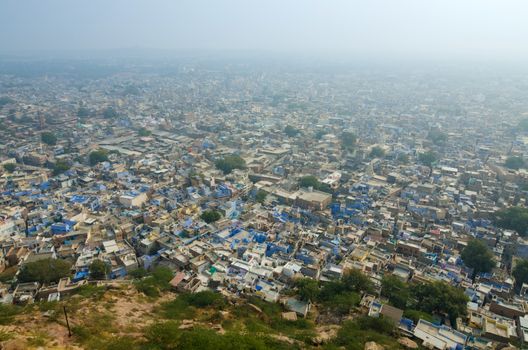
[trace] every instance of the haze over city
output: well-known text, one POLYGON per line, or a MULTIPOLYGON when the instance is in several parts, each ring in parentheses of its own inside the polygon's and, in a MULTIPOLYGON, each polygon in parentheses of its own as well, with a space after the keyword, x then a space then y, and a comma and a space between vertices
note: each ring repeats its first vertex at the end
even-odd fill
POLYGON ((228 0, 224 1, 180 1, 158 0, 151 1, 129 0, 104 1, 30 0, 25 1, 7 0, 0 5, 0 52, 100 50, 132 48, 174 50, 218 50, 257 51, 287 53, 310 53, 334 55, 393 55, 406 57, 451 58, 496 58, 521 60, 528 57, 526 38, 528 34, 528 4, 521 0, 494 1, 490 0, 435 0, 427 1, 415 0, 331 1, 301 0, 283 1, 278 0, 260 1, 228 0))
POLYGON ((528 347, 528 2, 508 0, 374 0, 364 1, 266 0, 143 0, 6 0, 0 1, 0 349, 115 350, 424 350, 510 350, 528 347))

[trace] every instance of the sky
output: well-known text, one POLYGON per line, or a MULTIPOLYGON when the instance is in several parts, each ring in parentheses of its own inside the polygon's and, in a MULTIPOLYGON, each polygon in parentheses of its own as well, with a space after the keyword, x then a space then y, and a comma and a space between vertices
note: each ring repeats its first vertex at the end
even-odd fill
POLYGON ((0 0, 0 53, 28 51, 53 51, 127 49, 133 48, 175 50, 237 50, 285 53, 306 52, 327 54, 428 56, 528 58, 528 1, 523 0, 244 0, 0 0))

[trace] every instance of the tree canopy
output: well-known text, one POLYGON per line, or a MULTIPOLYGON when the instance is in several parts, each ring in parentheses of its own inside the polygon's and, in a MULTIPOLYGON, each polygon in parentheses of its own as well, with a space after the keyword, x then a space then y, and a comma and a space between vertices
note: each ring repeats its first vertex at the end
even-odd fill
POLYGON ((428 134, 427 138, 436 145, 444 145, 448 139, 447 134, 446 134, 438 129, 431 129, 428 134))
POLYGON ((5 96, 1 96, 0 99, 0 108, 8 104, 14 103, 15 102, 12 98, 5 96))
POLYGON ((399 278, 393 275, 385 275, 382 279, 382 286, 381 295, 389 299, 389 302, 394 306, 401 309, 405 309, 410 292, 409 293, 408 285, 399 278))
POLYGON ((3 166, 4 170, 10 173, 14 171, 16 168, 16 164, 14 163, 5 163, 7 164, 3 164, 3 166))
POLYGON ((55 145, 57 142, 57 138, 55 134, 51 132, 43 132, 41 135, 41 141, 46 144, 51 145, 55 145))
POLYGON ((409 157, 408 155, 404 153, 400 153, 397 157, 397 161, 402 164, 408 164, 409 162, 409 157))
POLYGON ((331 312, 336 315, 341 316, 348 314, 352 308, 358 305, 360 300, 360 293, 373 291, 373 285, 369 278, 358 270, 352 269, 346 271, 340 280, 336 280, 320 283, 310 278, 301 278, 295 281, 294 286, 299 299, 307 301, 317 302, 321 304, 323 308, 331 312))
POLYGON ((319 181, 316 177, 311 175, 306 175, 308 176, 304 176, 299 179, 299 186, 302 187, 309 188, 307 187, 312 187, 313 189, 318 190, 323 192, 332 193, 332 190, 329 185, 326 184, 319 181))
POLYGON ((80 118, 84 118, 89 116, 90 115, 90 111, 87 108, 83 107, 79 107, 78 111, 77 112, 77 116, 80 118))
POLYGON ((219 169, 223 171, 224 174, 228 174, 230 173, 235 169, 246 169, 246 165, 245 161, 239 156, 234 154, 232 155, 228 155, 220 159, 215 162, 215 166, 219 169))
POLYGON ((267 193, 263 190, 258 190, 255 197, 255 200, 260 203, 264 203, 265 200, 267 196, 267 193))
POLYGON ((353 149, 356 145, 357 140, 357 136, 353 133, 348 131, 344 131, 341 135, 341 137, 342 147, 345 149, 353 149))
POLYGON ((495 266, 494 257, 492 253, 486 244, 482 240, 474 239, 469 241, 466 247, 461 251, 461 257, 465 265, 473 269, 473 279, 478 273, 482 273, 491 272, 494 266, 495 266))
POLYGON ((103 112, 103 117, 108 119, 112 119, 117 117, 118 115, 117 111, 112 107, 107 107, 103 112))
POLYGON ((376 146, 372 148, 370 152, 370 157, 373 158, 382 158, 385 156, 385 152, 384 149, 378 146, 376 146))
POLYGON ((430 166, 435 162, 437 161, 437 156, 434 152, 430 151, 422 153, 420 153, 418 157, 419 161, 423 164, 429 166, 430 166))
POLYGON ((451 324, 456 327, 456 323, 455 321, 457 317, 466 315, 467 311, 467 303, 468 299, 462 289, 451 286, 444 282, 436 281, 436 282, 420 284, 414 284, 410 289, 411 296, 410 305, 413 309, 419 310, 431 314, 448 315, 451 321, 451 324))
POLYGON ((523 259, 517 263, 513 269, 512 274, 515 279, 515 286, 518 291, 521 288, 523 283, 528 283, 528 261, 527 259, 523 259))
POLYGON ((53 167, 53 175, 55 175, 55 176, 63 173, 70 169, 70 165, 66 161, 62 160, 57 160, 53 167))
POLYGON ((528 208, 525 208, 516 206, 513 207, 501 209, 494 213, 493 218, 494 223, 499 227, 510 230, 514 230, 520 235, 524 237, 528 234, 528 208))
POLYGON ((519 122, 518 126, 520 130, 524 131, 528 131, 528 118, 524 118, 519 122))
POLYGON ((152 133, 151 131, 143 127, 138 130, 138 135, 142 137, 150 136, 152 133))
POLYGON ((18 276, 18 280, 21 282, 34 282, 45 283, 58 282, 62 278, 70 275, 71 264, 65 260, 48 258, 46 259, 27 263, 22 267, 18 276))
POLYGON ((103 261, 98 259, 96 259, 90 264, 89 268, 90 276, 94 279, 105 279, 110 270, 109 266, 103 261))
POLYGON ((506 167, 513 170, 517 170, 525 167, 525 163, 522 157, 515 156, 511 156, 506 159, 505 164, 506 167))
POLYGON ((200 217, 207 223, 212 223, 218 221, 222 216, 220 213, 220 212, 213 210, 205 210, 201 215, 200 217))
POLYGON ((101 150, 92 151, 89 155, 89 161, 92 166, 97 164, 101 162, 108 161, 108 152, 104 151, 106 150, 99 149, 101 150))
POLYGON ((307 301, 315 301, 318 297, 320 292, 319 285, 317 281, 311 278, 298 278, 294 284, 298 295, 300 300, 307 301))
POLYGON ((284 132, 287 136, 292 137, 293 137, 297 136, 300 132, 299 130, 290 125, 287 125, 284 130, 284 132))

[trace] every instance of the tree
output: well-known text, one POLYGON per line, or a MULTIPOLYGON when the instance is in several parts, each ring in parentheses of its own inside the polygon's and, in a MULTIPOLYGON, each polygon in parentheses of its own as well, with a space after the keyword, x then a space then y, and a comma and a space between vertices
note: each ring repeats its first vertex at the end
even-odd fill
POLYGON ((15 102, 12 98, 6 96, 2 96, 1 98, 0 96, 0 108, 4 107, 6 105, 11 104, 15 102))
POLYGON ((113 107, 107 107, 103 112, 103 117, 108 119, 112 119, 117 117, 118 115, 116 111, 113 107))
POLYGON ((372 292, 374 287, 372 281, 364 274, 360 270, 356 269, 350 269, 345 271, 342 278, 342 282, 346 290, 350 291, 361 292, 372 292))
POLYGON ((304 187, 306 188, 311 187, 316 190, 322 191, 323 192, 332 193, 332 190, 329 185, 320 182, 316 177, 311 175, 306 175, 308 176, 304 176, 299 179, 299 185, 300 187, 304 187))
POLYGON ((287 125, 284 130, 285 134, 290 137, 294 137, 298 135, 300 132, 299 130, 290 125, 287 125))
POLYGON ((173 274, 172 270, 166 267, 158 266, 146 277, 142 278, 143 274, 143 271, 136 271, 133 277, 138 278, 134 283, 135 286, 139 292, 141 292, 147 296, 154 298, 159 296, 160 291, 166 291, 170 289, 169 281, 173 278, 173 274))
POLYGON ((89 268, 90 276, 94 279, 100 280, 101 279, 106 279, 107 274, 111 271, 109 267, 104 261, 97 259, 90 264, 89 268))
POLYGON ((519 168, 524 168, 525 164, 523 158, 516 156, 510 156, 512 157, 508 157, 505 162, 505 166, 510 169, 517 170, 521 169, 519 168))
POLYGON ((18 280, 21 282, 34 282, 45 283, 58 282, 62 278, 70 275, 71 264, 65 260, 48 258, 46 259, 28 263, 22 267, 18 276, 18 280))
POLYGON ((262 204, 265 200, 267 196, 267 193, 263 190, 258 190, 256 194, 255 199, 256 201, 262 204))
POLYGON ((429 131, 427 138, 432 141, 435 145, 444 145, 448 139, 447 134, 437 129, 433 129, 429 131))
POLYGON ((429 152, 421 153, 420 153, 418 158, 421 163, 425 165, 430 167, 433 163, 437 161, 437 157, 435 153, 431 151, 427 151, 429 152))
POLYGON ((16 168, 16 164, 14 163, 5 163, 7 164, 3 164, 3 166, 4 170, 10 173, 12 173, 16 168))
POLYGON ((59 160, 54 164, 53 169, 53 175, 55 175, 55 176, 63 173, 70 169, 70 165, 65 161, 63 160, 59 160))
POLYGON ((212 223, 218 221, 222 216, 218 211, 212 210, 205 210, 201 215, 202 220, 204 220, 207 224, 212 223))
POLYGON ((108 161, 108 154, 105 150, 99 149, 101 150, 92 151, 89 155, 89 159, 90 165, 94 166, 95 165, 101 162, 108 161))
POLYGON ((404 153, 400 153, 397 158, 397 161, 402 164, 408 164, 409 162, 409 157, 408 155, 404 153))
POLYGON ((51 132, 43 132, 41 135, 41 140, 42 142, 47 144, 48 145, 54 145, 57 143, 57 139, 56 135, 51 132))
POLYGON ((527 259, 523 259, 515 265, 514 270, 513 268, 512 274, 515 279, 515 286, 518 291, 521 288, 523 283, 528 283, 528 261, 527 259))
POLYGON ((341 139, 342 145, 343 148, 349 150, 354 148, 356 144, 357 140, 357 136, 353 133, 348 131, 344 131, 341 135, 341 139))
POLYGON ((83 107, 79 107, 78 111, 77 112, 77 116, 80 118, 85 118, 89 116, 90 112, 87 108, 83 107))
POLYGON ((215 162, 215 166, 220 170, 222 170, 224 174, 228 174, 232 172, 234 169, 244 169, 246 168, 246 164, 244 160, 239 156, 234 154, 232 155, 228 155, 220 159, 215 162))
POLYGON ((294 284, 300 299, 304 301, 315 301, 319 295, 320 290, 319 289, 319 285, 317 281, 311 278, 300 278, 296 280, 294 284))
POLYGON ((407 301, 409 297, 409 292, 408 285, 399 278, 393 275, 385 275, 382 279, 382 286, 381 295, 388 298, 390 303, 396 307, 402 309, 406 308, 407 301))
POLYGON ((411 295, 411 308, 431 314, 448 315, 452 326, 456 327, 456 318, 467 314, 467 303, 468 299, 462 289, 451 286, 444 282, 438 281, 432 283, 416 284, 412 285, 410 289, 411 295))
POLYGON ((138 135, 142 137, 146 137, 151 135, 152 133, 151 131, 143 127, 138 130, 138 135))
POLYGON ((461 257, 465 265, 473 269, 472 279, 474 279, 478 273, 483 273, 490 272, 493 268, 495 266, 494 257, 492 253, 485 243, 480 240, 474 239, 469 241, 466 247, 462 250, 461 257))
POLYGON ((328 133, 324 130, 318 130, 315 134, 315 139, 318 140, 322 140, 320 139, 324 138, 322 137, 328 133))
POLYGON ((493 218, 494 223, 499 227, 504 229, 513 230, 517 232, 520 236, 524 237, 528 235, 528 208, 525 208, 516 206, 508 208, 501 209, 494 213, 493 218))
POLYGON ((518 125, 519 129, 523 131, 528 131, 528 118, 525 118, 521 120, 520 121, 518 125))
POLYGON ((385 153, 384 149, 378 146, 376 146, 371 149, 370 156, 372 158, 383 158, 385 154, 385 153))

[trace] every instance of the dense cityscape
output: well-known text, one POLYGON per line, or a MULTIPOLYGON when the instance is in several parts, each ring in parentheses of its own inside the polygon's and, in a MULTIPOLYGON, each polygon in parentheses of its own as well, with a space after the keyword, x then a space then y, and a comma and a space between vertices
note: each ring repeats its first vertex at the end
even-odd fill
POLYGON ((0 338, 6 349, 41 348, 137 349, 212 348, 221 343, 226 348, 306 348, 395 349, 399 348, 480 349, 519 348, 528 338, 528 244, 527 174, 528 141, 528 80, 522 75, 471 68, 464 72, 359 64, 354 69, 341 64, 307 65, 248 63, 227 61, 129 62, 125 68, 109 61, 62 61, 60 71, 44 60, 19 64, 6 60, 1 64, 0 89, 0 338))

